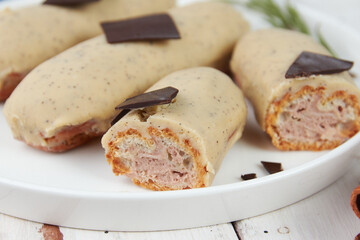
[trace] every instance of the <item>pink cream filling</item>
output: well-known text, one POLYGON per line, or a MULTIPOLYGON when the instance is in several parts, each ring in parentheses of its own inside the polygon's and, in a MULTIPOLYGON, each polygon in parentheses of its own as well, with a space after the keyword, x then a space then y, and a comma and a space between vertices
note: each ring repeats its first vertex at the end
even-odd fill
POLYGON ((307 142, 315 142, 321 140, 342 141, 348 137, 341 133, 351 128, 355 120, 355 116, 354 109, 346 104, 342 99, 335 99, 324 104, 321 103, 321 97, 319 93, 315 95, 311 96, 306 95, 295 100, 281 112, 277 121, 277 128, 281 138, 288 141, 307 142))
POLYGON ((163 138, 153 137, 154 143, 153 149, 132 142, 119 147, 127 150, 126 156, 121 157, 132 161, 127 161, 130 166, 130 172, 126 174, 128 176, 142 182, 153 182, 157 185, 162 186, 166 186, 177 189, 192 188, 196 180, 196 172, 192 157, 179 148, 175 143, 163 138))

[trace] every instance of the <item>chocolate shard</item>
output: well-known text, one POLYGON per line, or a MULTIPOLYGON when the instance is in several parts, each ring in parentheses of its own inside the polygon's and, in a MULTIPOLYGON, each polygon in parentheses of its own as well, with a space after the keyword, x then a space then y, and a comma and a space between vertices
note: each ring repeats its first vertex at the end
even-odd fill
POLYGON ((92 2, 101 1, 99 0, 46 0, 43 4, 53 5, 66 6, 75 6, 92 2))
POLYGON ((126 99, 126 100, 115 108, 115 109, 119 110, 120 109, 136 109, 141 108, 158 105, 167 104, 171 103, 174 98, 175 98, 179 91, 178 89, 171 87, 167 87, 165 88, 164 88, 145 93, 126 99))
POLYGON ((257 173, 249 173, 247 174, 241 175, 241 178, 244 180, 249 180, 253 179, 257 177, 256 174, 257 173))
POLYGON ((261 163, 267 171, 267 172, 271 174, 276 173, 282 171, 283 171, 281 163, 275 162, 273 162, 261 161, 261 163))
POLYGON ((303 51, 299 56, 289 68, 285 75, 285 78, 308 77, 312 75, 324 74, 328 74, 339 73, 348 70, 353 66, 353 62, 340 59, 320 54, 309 52, 303 51))
POLYGON ((113 125, 133 109, 135 109, 153 106, 172 103, 172 101, 177 95, 179 91, 178 89, 171 87, 168 87, 156 90, 135 96, 127 99, 122 103, 115 108, 117 110, 122 110, 111 122, 111 126, 113 125))
POLYGON ((129 112, 130 112, 130 109, 125 109, 121 111, 111 122, 111 126, 112 126, 117 122, 129 112))
POLYGON ((107 22, 101 23, 104 32, 108 43, 116 43, 130 41, 157 40, 174 39, 179 39, 180 35, 174 22, 171 17, 167 14, 156 14, 137 18, 128 19, 114 22, 107 22))

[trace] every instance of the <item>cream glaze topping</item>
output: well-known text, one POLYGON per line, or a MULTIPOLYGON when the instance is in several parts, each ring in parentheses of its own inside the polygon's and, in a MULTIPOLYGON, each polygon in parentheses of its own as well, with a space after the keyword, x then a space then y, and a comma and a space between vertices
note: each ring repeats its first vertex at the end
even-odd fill
POLYGON ((243 19, 240 14, 227 5, 218 3, 199 3, 182 8, 172 9, 170 13, 176 23, 182 38, 178 40, 171 40, 152 42, 141 42, 114 44, 107 44, 103 35, 80 44, 45 62, 31 72, 21 83, 6 102, 4 109, 4 113, 15 137, 35 145, 46 145, 42 136, 51 137, 64 127, 77 125, 93 119, 97 121, 98 132, 105 132, 110 126, 110 121, 116 114, 115 107, 127 98, 140 93, 144 91, 164 76, 174 71, 195 66, 217 66, 227 60, 238 38, 248 30, 248 25, 243 19))
POLYGON ((151 87, 147 92, 169 86, 177 88, 179 92, 174 103, 166 105, 159 106, 157 111, 148 118, 146 122, 142 122, 139 115, 136 110, 132 111, 115 124, 102 138, 102 144, 106 151, 108 151, 108 143, 116 138, 118 132, 125 131, 130 128, 136 129, 145 137, 150 137, 147 131, 148 126, 160 129, 168 128, 177 134, 180 139, 189 139, 192 146, 199 151, 203 166, 206 166, 208 172, 205 177, 207 186, 209 185, 220 166, 223 158, 229 149, 241 136, 245 124, 247 112, 244 98, 242 93, 229 77, 217 70, 206 67, 199 67, 180 71, 170 74, 151 87))
POLYGON ((29 7, 16 10, 6 9, 0 12, 0 46, 2 46, 0 57, 0 89, 6 76, 13 72, 22 73, 26 73, 47 59, 84 40, 100 35, 102 32, 99 22, 107 20, 115 20, 137 15, 164 11, 174 5, 174 0, 104 0, 87 4, 81 7, 72 8, 49 5, 42 5, 29 7))
POLYGON ((255 108, 257 120, 262 128, 265 129, 265 119, 269 105, 274 100, 280 98, 287 92, 292 93, 296 92, 306 85, 315 87, 322 86, 326 87, 326 92, 331 93, 336 90, 345 89, 348 93, 355 94, 359 99, 360 94, 348 72, 326 75, 311 76, 307 78, 300 78, 286 79, 285 74, 290 66, 303 50, 327 55, 331 55, 329 52, 309 36, 293 31, 278 29, 265 29, 252 32, 243 37, 238 43, 235 49, 233 57, 231 61, 231 67, 246 96, 250 99, 255 108))

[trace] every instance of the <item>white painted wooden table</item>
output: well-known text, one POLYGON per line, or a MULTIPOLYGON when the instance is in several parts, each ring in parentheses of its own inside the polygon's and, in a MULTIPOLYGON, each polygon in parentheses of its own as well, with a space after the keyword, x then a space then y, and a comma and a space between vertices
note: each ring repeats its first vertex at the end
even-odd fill
MULTIPOLYGON (((237 239, 248 240, 284 240, 290 239, 294 240, 313 239, 339 240, 352 239, 360 232, 360 221, 352 211, 349 203, 352 190, 360 183, 360 150, 350 171, 336 182, 320 192, 300 202, 276 211, 241 221, 213 226, 183 230, 151 232, 114 232, 94 231, 66 228, 54 228, 58 233, 57 238, 41 231, 44 225, 0 214, 0 240, 31 240, 35 239, 56 240, 70 240, 74 239, 79 240, 113 240, 117 239, 136 240, 145 239, 149 240, 158 239, 174 240, 179 239, 194 239, 201 240, 224 239, 233 240, 237 239)), ((359 13, 360 5, 360 0, 297 0, 302 3, 329 13, 360 31, 360 17, 359 13)), ((266 198, 263 203, 266 204, 266 198)))
MULTIPOLYGON (((59 230, 62 234, 64 238, 44 238, 42 231, 41 233, 42 224, 28 221, 1 214, 0 215, 0 239, 3 240, 43 239, 48 240, 80 240, 84 239, 89 240, 113 240, 117 239, 136 240, 144 239, 148 240, 163 239, 169 240, 188 239, 205 240, 220 239, 233 240, 237 239, 246 240, 301 240, 306 239, 313 240, 317 239, 336 240, 354 239, 357 234, 360 233, 360 221, 353 212, 349 203, 352 190, 360 183, 360 153, 349 172, 336 182, 320 192, 304 200, 292 205, 270 213, 236 222, 206 227, 183 230, 151 232, 115 232, 93 231, 65 228, 60 227, 59 230)), ((263 203, 266 204, 265 198, 263 203)))

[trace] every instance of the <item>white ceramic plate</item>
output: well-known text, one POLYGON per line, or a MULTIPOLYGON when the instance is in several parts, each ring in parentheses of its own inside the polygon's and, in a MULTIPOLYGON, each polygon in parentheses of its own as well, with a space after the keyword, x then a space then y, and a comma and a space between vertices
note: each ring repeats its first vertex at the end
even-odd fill
MULTIPOLYGON (((114 176, 106 161, 98 138, 85 146, 62 154, 49 154, 31 148, 13 139, 2 114, 0 118, 0 212, 25 219, 57 225, 79 228, 105 230, 138 231, 177 229, 209 225, 233 221, 265 213, 286 206, 309 196, 333 182, 345 173, 352 159, 353 151, 360 141, 359 134, 332 151, 314 152, 280 152, 272 146, 269 139, 257 126, 251 111, 243 137, 228 153, 212 186, 208 188, 165 192, 153 192, 137 187, 127 178, 114 176), (285 171, 269 176, 260 165, 260 160, 282 162, 285 171), (256 172, 259 178, 245 182, 240 180, 240 174, 256 172)), ((298 8, 308 20, 310 25, 325 23, 321 29, 325 37, 341 57, 360 63, 359 56, 355 54, 359 49, 360 35, 355 31, 334 21, 331 18, 299 5, 298 8)), ((244 11, 245 16, 258 28, 265 26, 259 15, 244 11)), ((354 72, 360 77, 359 67, 355 65, 354 72)), ((0 111, 4 106, 0 105, 0 111)))

